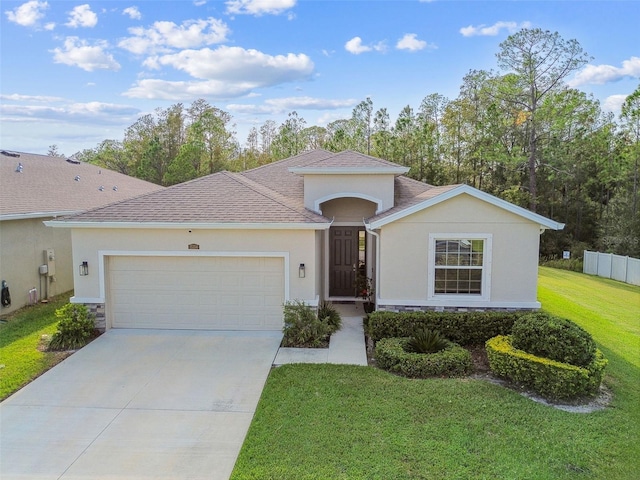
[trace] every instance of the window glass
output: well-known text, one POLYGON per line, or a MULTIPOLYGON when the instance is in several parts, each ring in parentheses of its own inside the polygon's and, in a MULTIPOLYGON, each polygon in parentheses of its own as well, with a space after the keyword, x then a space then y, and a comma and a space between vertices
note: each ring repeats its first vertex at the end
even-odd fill
POLYGON ((435 277, 434 294, 451 294, 482 295, 482 276, 484 263, 484 239, 440 239, 435 241, 435 277))

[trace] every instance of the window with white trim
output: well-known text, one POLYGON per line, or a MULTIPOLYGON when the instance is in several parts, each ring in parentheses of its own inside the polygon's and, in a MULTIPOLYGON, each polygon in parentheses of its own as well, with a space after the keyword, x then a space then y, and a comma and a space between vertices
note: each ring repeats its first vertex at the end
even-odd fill
POLYGON ((462 235, 464 236, 442 234, 442 235, 430 235, 430 265, 429 269, 430 283, 430 296, 437 296, 452 295, 483 299, 488 298, 489 288, 489 280, 490 250, 491 236, 487 234, 479 235, 462 235))

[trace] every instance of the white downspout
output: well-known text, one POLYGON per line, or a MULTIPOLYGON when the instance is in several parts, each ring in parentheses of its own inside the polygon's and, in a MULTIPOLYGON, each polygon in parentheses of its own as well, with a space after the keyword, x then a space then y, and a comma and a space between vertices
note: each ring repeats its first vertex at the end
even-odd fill
POLYGON ((380 264, 380 245, 381 239, 380 234, 370 229, 366 222, 365 222, 363 218, 363 223, 366 231, 372 235, 376 238, 376 258, 375 281, 375 304, 377 309, 378 303, 380 296, 379 282, 380 264))

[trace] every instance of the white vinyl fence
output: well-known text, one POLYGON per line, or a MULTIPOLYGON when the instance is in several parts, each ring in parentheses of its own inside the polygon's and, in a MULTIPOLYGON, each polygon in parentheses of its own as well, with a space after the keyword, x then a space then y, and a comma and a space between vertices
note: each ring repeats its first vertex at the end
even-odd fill
POLYGON ((583 264, 583 272, 587 274, 597 275, 603 277, 608 278, 635 285, 640 285, 640 259, 610 254, 596 252, 584 251, 583 264))

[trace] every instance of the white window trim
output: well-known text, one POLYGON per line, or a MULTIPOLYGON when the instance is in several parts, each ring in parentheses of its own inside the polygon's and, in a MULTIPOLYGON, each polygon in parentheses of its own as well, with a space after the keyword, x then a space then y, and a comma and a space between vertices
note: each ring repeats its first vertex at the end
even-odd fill
POLYGON ((427 297, 430 302, 435 302, 450 303, 451 300, 476 302, 481 301, 489 301, 491 297, 492 244, 492 234, 468 233, 429 233, 428 256, 428 268, 427 297), (435 266, 436 240, 484 240, 481 295, 449 294, 435 294, 435 266))

